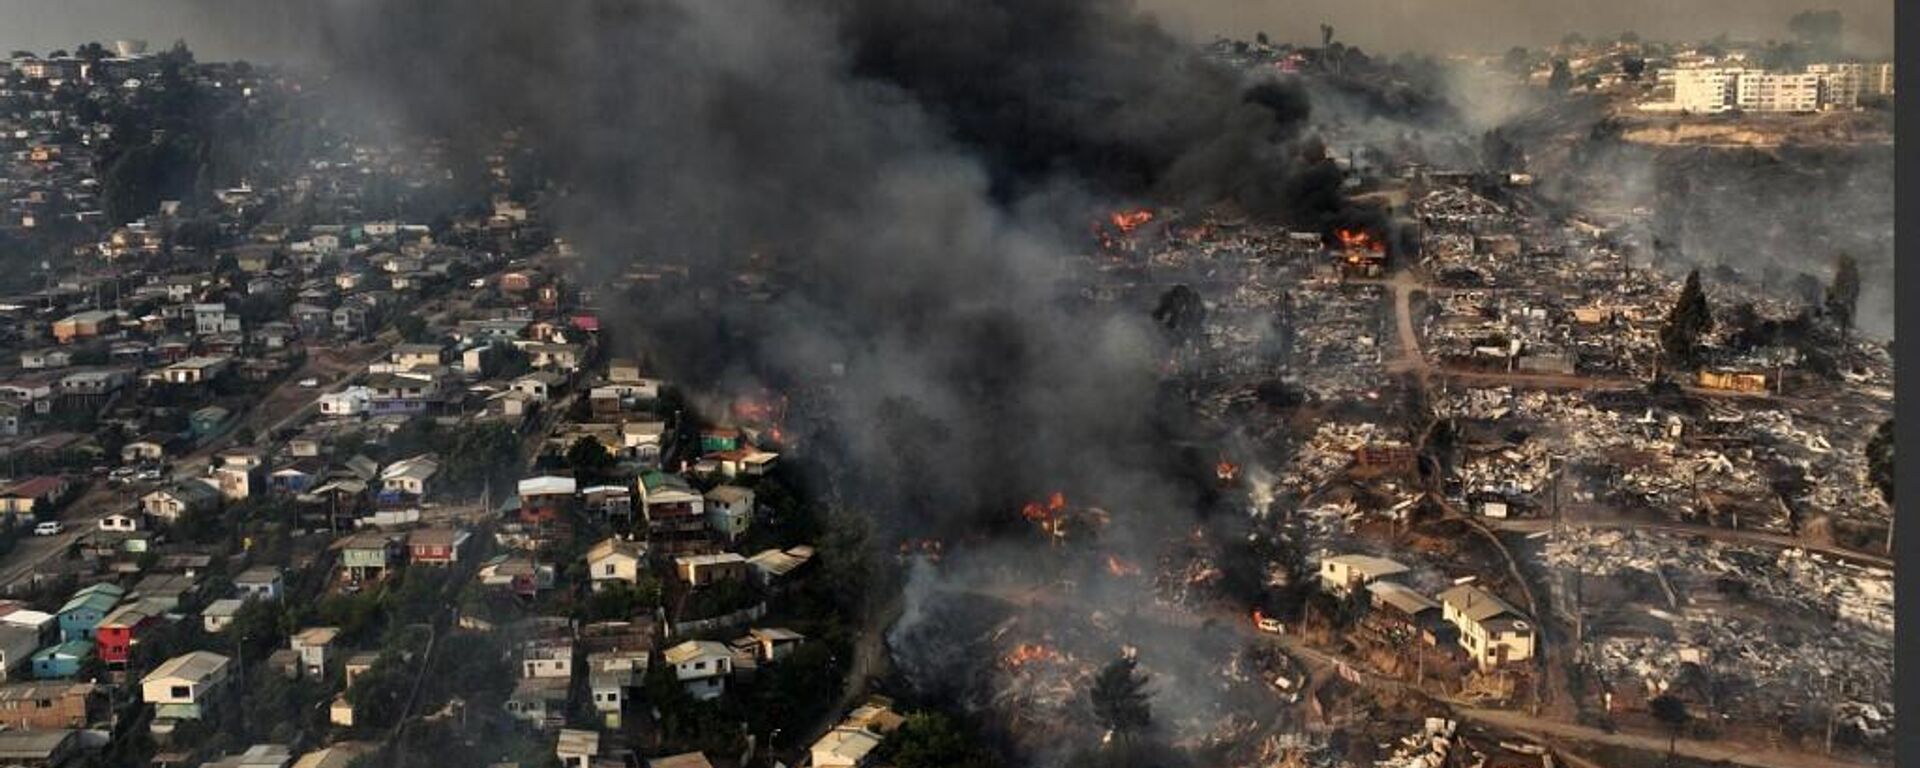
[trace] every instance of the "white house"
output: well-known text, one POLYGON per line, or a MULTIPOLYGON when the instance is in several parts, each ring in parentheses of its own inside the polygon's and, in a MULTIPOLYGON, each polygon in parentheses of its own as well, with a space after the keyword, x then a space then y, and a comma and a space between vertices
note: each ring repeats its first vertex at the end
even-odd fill
POLYGON ((330 649, 340 630, 336 627, 310 627, 300 631, 289 639, 289 647, 299 655, 304 673, 308 677, 318 679, 325 677, 330 649))
POLYGON ((1390 578, 1405 573, 1410 569, 1393 560, 1362 554, 1346 554, 1323 558, 1320 570, 1320 578, 1324 589, 1338 595, 1345 595, 1352 589, 1362 587, 1377 580, 1390 578))
POLYGON ((1489 669, 1503 663, 1523 661, 1533 657, 1536 643, 1536 630, 1524 614, 1498 597, 1476 586, 1468 584, 1456 586, 1436 596, 1441 605, 1443 619, 1459 628, 1459 644, 1482 670, 1489 669))
POLYGON ((625 540, 610 536, 593 546, 586 555, 593 589, 597 591, 614 582, 637 583, 642 564, 647 556, 647 545, 643 542, 625 540))
POLYGON ((216 634, 223 631, 232 624, 240 609, 244 605, 244 601, 236 598, 223 598, 212 602, 201 612, 204 629, 208 632, 216 634))
POLYGON ((231 665, 229 657, 205 651, 195 651, 166 660, 141 680, 141 700, 154 706, 156 720, 199 719, 212 699, 227 682, 231 665))
POLYGON ((699 700, 712 700, 724 694, 731 670, 732 654, 726 645, 712 641, 689 640, 668 648, 663 655, 665 662, 674 668, 676 678, 690 695, 699 700))
POLYGON ((704 494, 707 518, 711 529, 729 542, 736 540, 746 533, 751 524, 755 507, 755 497, 753 491, 744 487, 732 485, 720 485, 704 494))
POLYGON ((361 386, 353 386, 339 392, 322 394, 318 399, 319 410, 322 414, 330 416, 356 416, 367 412, 372 398, 372 390, 361 386))

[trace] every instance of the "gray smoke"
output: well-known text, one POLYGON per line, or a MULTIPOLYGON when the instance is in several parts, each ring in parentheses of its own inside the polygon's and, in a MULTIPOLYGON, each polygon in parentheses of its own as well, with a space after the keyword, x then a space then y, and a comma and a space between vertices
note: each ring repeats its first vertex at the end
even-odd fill
MULTIPOLYGON (((466 155, 484 151, 509 126, 541 153, 555 185, 550 206, 563 235, 587 257, 581 279, 596 284, 638 268, 684 267, 686 278, 605 302, 615 333, 665 375, 699 392, 772 387, 805 395, 807 453, 827 458, 850 483, 842 499, 872 512, 883 534, 949 537, 1017 526, 1022 502, 1055 490, 1113 512, 1101 548, 1147 564, 1158 539, 1188 528, 1203 495, 1170 442, 1184 432, 1183 405, 1159 385, 1169 342, 1146 306, 1100 306, 1078 298, 1075 254, 1089 249, 1087 224, 1123 202, 1236 203, 1256 215, 1313 224, 1353 214, 1338 191, 1339 174, 1302 139, 1306 97, 1276 83, 1242 83, 1112 0, 835 2, 649 0, 541 3, 488 0, 372 4, 342 0, 235 8, 263 30, 300 29, 297 54, 331 70, 343 110, 397 120, 417 135, 445 138, 466 155), (734 288, 745 273, 774 276, 772 296, 751 296, 734 288)), ((1209 695, 1198 674, 1168 679, 1166 695, 1182 702, 1209 695)), ((1085 594, 1087 609, 1142 601, 1134 588, 1085 594)), ((1174 656, 1192 644, 1142 629, 1136 643, 1174 656)), ((1021 554, 980 557, 1003 565, 1021 554)))

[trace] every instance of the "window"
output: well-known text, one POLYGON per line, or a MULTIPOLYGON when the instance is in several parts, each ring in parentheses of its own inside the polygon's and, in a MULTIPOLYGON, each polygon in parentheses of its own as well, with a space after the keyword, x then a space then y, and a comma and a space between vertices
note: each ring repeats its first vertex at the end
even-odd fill
POLYGON ((611 576, 616 574, 616 566, 612 563, 608 563, 604 565, 603 571, 605 575, 611 576))
POLYGON ((704 661, 699 661, 694 664, 694 669, 704 671, 706 668, 707 663, 704 661))
POLYGON ((169 694, 171 698, 180 699, 192 698, 191 686, 172 686, 169 694))

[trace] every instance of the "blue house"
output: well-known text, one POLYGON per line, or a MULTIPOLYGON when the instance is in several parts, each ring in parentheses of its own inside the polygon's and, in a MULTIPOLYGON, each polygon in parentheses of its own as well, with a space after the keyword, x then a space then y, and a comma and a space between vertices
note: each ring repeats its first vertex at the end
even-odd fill
POLYGON ((56 614, 59 623, 61 639, 67 641, 84 639, 91 640, 97 627, 107 614, 112 611, 126 591, 117 585, 102 583, 88 586, 75 592, 56 614))
POLYGON ((77 674, 82 661, 94 651, 94 642, 80 638, 42 649, 31 657, 31 664, 34 678, 43 680, 69 678, 77 674))

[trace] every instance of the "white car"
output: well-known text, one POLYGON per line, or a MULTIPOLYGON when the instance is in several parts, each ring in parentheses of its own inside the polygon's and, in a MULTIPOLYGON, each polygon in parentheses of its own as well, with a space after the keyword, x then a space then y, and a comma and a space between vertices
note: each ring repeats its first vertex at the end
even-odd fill
POLYGON ((306 378, 299 381, 298 385, 303 388, 314 388, 319 386, 319 380, 316 378, 306 378))
POLYGON ((56 520, 50 520, 37 523, 33 530, 34 536, 52 536, 57 535, 63 532, 64 528, 63 524, 56 520))

